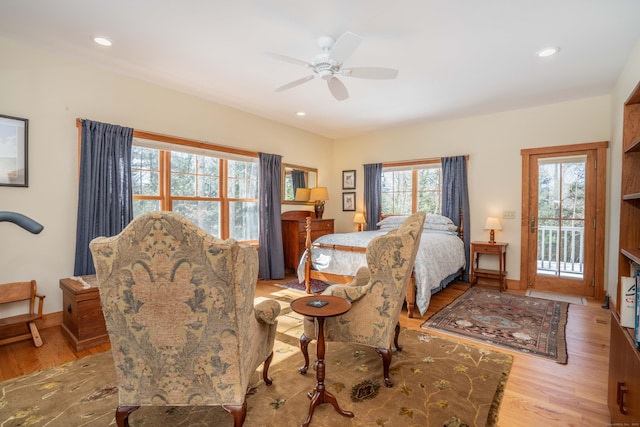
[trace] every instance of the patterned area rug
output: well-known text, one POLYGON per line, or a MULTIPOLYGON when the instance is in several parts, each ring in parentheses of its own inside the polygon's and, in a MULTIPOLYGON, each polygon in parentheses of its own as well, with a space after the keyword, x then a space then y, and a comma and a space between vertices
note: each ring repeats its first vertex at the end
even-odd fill
MULTIPOLYGON (((323 291, 332 284, 316 279, 311 279, 311 292, 315 294, 323 292, 323 291)), ((306 291, 305 285, 299 282, 297 278, 283 283, 276 284, 276 286, 297 290, 306 291)))
POLYGON ((435 314, 422 325, 423 330, 432 328, 479 341, 530 354, 547 358, 563 364, 567 364, 567 353, 565 335, 569 303, 524 296, 475 287, 468 290, 449 305, 435 314))
MULTIPOLYGON (((325 358, 327 362, 325 383, 328 390, 335 395, 342 410, 354 411, 355 417, 349 420, 336 413, 330 404, 323 404, 316 408, 311 424, 317 426, 341 425, 360 426, 495 426, 504 388, 512 363, 512 356, 433 336, 424 332, 402 329, 400 339, 404 351, 394 352, 390 373, 395 384, 393 388, 384 387, 381 361, 375 350, 366 347, 328 342, 325 358)), ((0 426, 115 426, 114 415, 118 402, 112 357, 109 351, 51 369, 0 383, 0 426)), ((307 394, 315 386, 315 371, 311 370, 304 377, 296 371, 303 361, 297 344, 302 327, 300 316, 290 312, 280 316, 274 361, 270 369, 273 385, 268 387, 261 381, 259 372, 252 377, 257 390, 247 398, 248 410, 245 426, 292 426, 301 424, 307 416, 309 405, 307 394)), ((231 417, 220 407, 142 407, 130 416, 130 426, 190 425, 233 426, 231 417)), ((315 353, 315 340, 309 348, 311 354, 315 353)))

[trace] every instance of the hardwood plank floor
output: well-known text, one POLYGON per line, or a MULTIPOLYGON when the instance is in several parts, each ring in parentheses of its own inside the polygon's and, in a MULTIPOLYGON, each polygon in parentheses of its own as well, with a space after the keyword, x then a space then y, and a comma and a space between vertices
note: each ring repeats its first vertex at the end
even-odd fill
MULTIPOLYGON (((514 355, 514 363, 506 387, 500 410, 498 426, 503 427, 561 426, 588 427, 611 426, 607 402, 607 387, 609 348, 609 311, 601 308, 600 303, 590 300, 588 306, 570 305, 568 325, 566 330, 569 357, 567 366, 537 357, 505 350, 498 350, 514 355)), ((59 326, 40 330, 45 345, 36 349, 30 340, 0 346, 0 381, 50 367, 108 349, 108 343, 82 352, 75 352, 62 335, 59 326)), ((455 284, 433 296, 428 310, 424 316, 408 319, 405 311, 401 316, 401 326, 419 330, 422 323, 434 313, 451 302, 469 287, 465 284, 455 284)), ((259 281, 255 297, 267 297, 283 289, 273 284, 283 281, 259 281)), ((447 336, 436 331, 429 331, 433 334, 447 336)))

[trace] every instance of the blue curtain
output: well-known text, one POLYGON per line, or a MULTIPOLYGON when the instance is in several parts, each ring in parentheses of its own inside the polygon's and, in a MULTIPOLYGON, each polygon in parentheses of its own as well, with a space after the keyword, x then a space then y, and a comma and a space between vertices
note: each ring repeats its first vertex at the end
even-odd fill
POLYGON ((463 280, 468 282, 469 278, 470 260, 470 218, 468 188, 466 160, 466 156, 442 157, 442 215, 451 218, 456 225, 460 227, 460 209, 462 208, 463 214, 462 223, 464 235, 464 240, 466 264, 463 280))
POLYGON ((113 236, 123 230, 133 217, 131 177, 131 152, 133 136, 133 129, 94 121, 82 120, 79 192, 74 276, 95 274, 93 260, 89 250, 89 242, 97 236, 113 236))
POLYGON ((381 191, 382 165, 380 162, 375 164, 364 164, 364 212, 366 223, 365 230, 376 230, 377 224, 380 220, 381 202, 381 191))
POLYGON ((295 199, 296 190, 299 188, 306 188, 305 172, 306 171, 302 170, 293 169, 291 172, 292 181, 293 187, 293 195, 295 199))
POLYGON ((281 279, 285 278, 284 255, 281 222, 281 170, 282 156, 270 154, 259 153, 259 169, 260 173, 259 180, 259 221, 260 227, 258 256, 259 254, 259 277, 263 279, 281 279))

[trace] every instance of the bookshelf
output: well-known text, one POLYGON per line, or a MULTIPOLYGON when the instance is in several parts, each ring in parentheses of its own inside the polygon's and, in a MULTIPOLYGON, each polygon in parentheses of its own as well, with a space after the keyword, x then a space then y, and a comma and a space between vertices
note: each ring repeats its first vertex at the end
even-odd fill
POLYGON ((609 367, 608 404, 613 425, 632 425, 640 419, 640 352, 635 348, 634 329, 620 326, 620 310, 623 294, 620 277, 629 276, 632 262, 640 264, 640 83, 634 90, 624 106, 622 169, 620 224, 620 247, 619 252, 617 296, 611 311, 611 333, 609 367))

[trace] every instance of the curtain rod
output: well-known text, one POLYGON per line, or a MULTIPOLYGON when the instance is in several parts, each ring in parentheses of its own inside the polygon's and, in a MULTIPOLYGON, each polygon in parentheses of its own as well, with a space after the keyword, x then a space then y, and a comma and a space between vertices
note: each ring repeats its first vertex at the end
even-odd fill
MULTIPOLYGON (((387 167, 400 166, 407 166, 423 164, 441 162, 443 157, 434 157, 436 158, 431 158, 412 160, 400 161, 382 162, 382 165, 387 167)), ((464 156, 468 162, 469 158, 468 154, 464 156)), ((444 156, 447 157, 452 157, 450 156, 444 156)))
MULTIPOLYGON (((138 138, 172 143, 180 145, 213 150, 252 157, 258 157, 259 153, 257 152, 239 149, 232 147, 214 144, 209 142, 199 141, 183 138, 170 136, 152 132, 138 130, 134 129, 133 134, 133 138, 138 138)), ((86 119, 76 118, 76 126, 81 129, 82 121, 86 119)))

